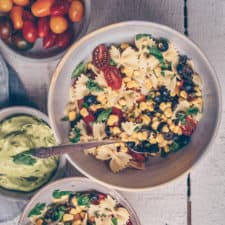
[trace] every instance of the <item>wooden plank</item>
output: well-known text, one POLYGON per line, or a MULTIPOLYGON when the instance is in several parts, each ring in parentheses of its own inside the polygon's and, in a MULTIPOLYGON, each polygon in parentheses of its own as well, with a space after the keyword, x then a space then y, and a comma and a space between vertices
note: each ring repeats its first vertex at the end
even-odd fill
MULTIPOLYGON (((193 224, 199 224, 210 225, 215 224, 220 225, 224 224, 225 214, 225 168, 224 164, 225 152, 225 120, 223 119, 219 134, 208 155, 192 172, 192 194, 193 224)), ((189 30, 190 36, 206 53, 215 68, 218 75, 221 86, 224 87, 225 83, 225 78, 224 74, 225 68, 225 44, 224 40, 225 28, 225 2, 220 0, 189 0, 189 30)), ((225 96, 224 89, 222 87, 222 95, 225 96)))

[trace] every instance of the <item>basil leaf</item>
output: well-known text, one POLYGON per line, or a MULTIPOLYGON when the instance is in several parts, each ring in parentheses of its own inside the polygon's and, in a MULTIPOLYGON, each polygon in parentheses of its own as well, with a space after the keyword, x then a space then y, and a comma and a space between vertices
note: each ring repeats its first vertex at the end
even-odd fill
POLYGON ((147 101, 149 101, 153 99, 153 96, 151 95, 147 95, 146 98, 147 101))
POLYGON ((103 91, 103 88, 102 88, 94 81, 90 79, 86 82, 86 87, 91 91, 98 92, 103 91))
POLYGON ((61 221, 62 218, 65 213, 65 209, 66 211, 65 207, 61 206, 59 206, 59 208, 58 206, 53 214, 52 219, 54 221, 61 221))
POLYGON ((80 129, 76 127, 74 127, 71 132, 71 136, 73 136, 69 138, 70 142, 74 143, 78 143, 76 142, 80 141, 80 135, 81 137, 80 129))
POLYGON ((188 115, 192 115, 190 116, 194 115, 197 115, 199 113, 199 109, 196 107, 191 107, 189 109, 188 107, 186 114, 188 115))
POLYGON ((73 193, 70 191, 65 191, 55 190, 52 195, 55 199, 59 199, 63 196, 70 195, 73 193))
POLYGON ((112 112, 112 109, 110 108, 108 109, 107 109, 103 111, 99 114, 97 118, 97 122, 105 122, 108 118, 112 112))
POLYGON ((77 202, 79 206, 89 206, 90 204, 90 200, 88 196, 86 195, 82 195, 79 197, 78 198, 77 202))
POLYGON ((169 146, 170 153, 171 152, 176 152, 180 149, 180 145, 176 142, 173 142, 173 144, 169 146))
POLYGON ((142 125, 138 126, 137 125, 134 129, 135 132, 137 132, 141 130, 142 129, 142 125))
POLYGON ((117 218, 113 217, 115 218, 112 218, 111 220, 113 224, 114 225, 118 225, 118 221, 117 218))
POLYGON ((28 217, 34 216, 38 216, 41 215, 42 212, 45 208, 46 204, 44 203, 37 203, 35 207, 29 212, 28 217))
POLYGON ((37 161, 34 157, 33 158, 29 152, 31 151, 25 151, 27 152, 23 152, 15 155, 13 157, 12 155, 13 161, 15 164, 19 164, 20 166, 20 164, 29 166, 33 166, 37 161))
POLYGON ((116 66, 118 64, 112 59, 111 58, 109 64, 113 66, 116 66))
POLYGON ((163 56, 161 52, 156 46, 151 46, 153 47, 148 47, 149 53, 159 60, 161 64, 166 64, 166 62, 164 60, 163 56))
POLYGON ((76 78, 77 77, 82 73, 86 72, 86 64, 82 63, 80 63, 74 70, 72 74, 72 78, 76 78))
POLYGON ((144 37, 149 37, 149 38, 153 37, 149 34, 142 33, 144 34, 137 34, 135 37, 136 40, 139 40, 144 37))

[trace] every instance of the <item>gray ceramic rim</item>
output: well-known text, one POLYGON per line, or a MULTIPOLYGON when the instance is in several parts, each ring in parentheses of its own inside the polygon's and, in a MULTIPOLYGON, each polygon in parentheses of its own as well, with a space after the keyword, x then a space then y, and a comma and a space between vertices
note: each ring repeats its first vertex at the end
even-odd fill
POLYGON ((116 191, 99 184, 92 181, 87 178, 79 177, 70 177, 68 178, 60 179, 60 180, 53 182, 52 183, 47 185, 38 191, 32 198, 26 206, 24 210, 19 219, 18 224, 21 225, 23 221, 26 216, 27 211, 30 210, 32 204, 37 198, 38 200, 39 195, 45 193, 45 190, 49 189, 49 188, 57 186, 58 183, 65 182, 74 181, 74 184, 77 180, 78 181, 85 183, 87 181, 105 189, 112 197, 117 196, 119 199, 127 204, 127 206, 125 206, 132 215, 135 221, 136 221, 136 225, 141 225, 139 218, 136 213, 132 206, 130 204, 128 200, 119 193, 116 191))
POLYGON ((86 35, 81 39, 73 45, 70 48, 59 63, 56 68, 53 74, 49 90, 48 101, 48 111, 50 122, 52 126, 57 140, 59 141, 60 137, 54 128, 55 127, 54 122, 53 115, 50 102, 53 98, 54 87, 59 75, 59 73, 63 66, 65 61, 69 58, 72 53, 74 49, 83 44, 87 40, 92 37, 102 32, 106 32, 111 29, 117 27, 122 27, 136 25, 150 25, 153 27, 159 28, 165 31, 171 32, 175 35, 180 37, 183 41, 188 43, 199 53, 211 72, 214 76, 212 78, 216 85, 218 96, 219 105, 218 108, 218 113, 215 128, 213 133, 211 139, 207 145, 205 150, 197 160, 193 164, 191 167, 176 177, 168 181, 151 187, 137 188, 127 188, 106 183, 102 181, 97 178, 90 175, 78 166, 75 162, 71 160, 70 156, 66 154, 67 160, 77 169, 83 174, 89 178, 101 184, 118 190, 131 192, 142 191, 147 191, 155 189, 178 179, 189 173, 193 167, 197 165, 201 159, 206 156, 209 151, 209 148, 212 144, 218 132, 220 124, 222 117, 222 100, 221 89, 215 70, 204 53, 198 46, 198 45, 184 35, 177 31, 167 26, 160 24, 151 22, 143 21, 128 21, 122 22, 106 26, 90 33, 86 35))
MULTIPOLYGON (((28 60, 32 62, 47 62, 57 60, 63 56, 68 49, 68 47, 64 50, 58 54, 57 54, 54 56, 52 56, 44 58, 31 58, 27 56, 25 56, 21 54, 16 51, 15 51, 6 44, 0 39, 0 47, 5 48, 9 53, 14 54, 22 60, 28 60)), ((86 4, 85 13, 85 23, 84 21, 83 27, 81 31, 76 38, 77 39, 73 42, 77 42, 83 35, 85 35, 88 29, 90 23, 91 15, 91 0, 85 0, 86 4)), ((70 44, 71 47, 74 44, 70 44)))
MULTIPOLYGON (((50 125, 47 115, 36 109, 28 107, 20 106, 12 106, 14 107, 10 107, 0 110, 0 118, 2 114, 3 114, 7 115, 2 118, 6 118, 15 115, 25 114, 35 116, 42 119, 47 123, 50 125)), ((24 192, 6 190, 6 189, 0 187, 0 195, 7 198, 7 199, 16 201, 17 200, 27 200, 32 196, 38 191, 38 189, 34 191, 26 193, 24 192)), ((48 182, 48 183, 54 180, 58 179, 62 177, 64 173, 64 169, 66 164, 66 159, 63 155, 62 157, 61 155, 58 167, 54 175, 48 182)), ((1 119, 0 119, 1 122, 3 120, 1 119)))

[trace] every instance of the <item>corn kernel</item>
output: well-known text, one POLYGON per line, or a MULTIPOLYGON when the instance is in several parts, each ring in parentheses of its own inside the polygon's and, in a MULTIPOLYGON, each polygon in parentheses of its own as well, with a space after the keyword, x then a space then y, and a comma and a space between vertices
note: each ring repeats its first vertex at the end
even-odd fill
POLYGON ((167 145, 165 147, 164 145, 164 150, 167 154, 170 150, 168 145, 167 145))
POLYGON ((112 126, 119 121, 119 117, 116 115, 110 115, 107 121, 107 125, 110 126, 112 126))
POLYGON ((88 116, 89 113, 88 112, 86 108, 82 108, 80 111, 81 116, 84 117, 88 116))
POLYGON ((152 83, 150 79, 146 79, 145 82, 145 87, 149 89, 153 88, 152 87, 152 83))
POLYGON ((109 130, 113 133, 112 134, 116 135, 121 133, 121 131, 119 127, 113 127, 109 130))
POLYGON ((160 117, 161 115, 159 112, 155 114, 156 117, 160 117))
POLYGON ((107 100, 105 95, 103 94, 101 94, 97 96, 97 100, 102 104, 105 104, 107 100))
POLYGON ((137 82, 132 80, 133 81, 128 82, 127 85, 128 88, 135 88, 139 87, 139 86, 137 82))
POLYGON ((93 64, 92 63, 88 63, 87 65, 87 69, 91 70, 93 66, 93 64))
POLYGON ((165 115, 169 118, 170 117, 172 117, 173 113, 171 109, 172 108, 168 108, 164 111, 165 115))
POLYGON ((173 130, 174 133, 178 134, 182 134, 182 129, 178 126, 176 126, 173 130))
POLYGON ((150 117, 146 115, 142 115, 141 118, 144 124, 147 125, 151 122, 151 121, 150 117))
POLYGON ((78 199, 74 197, 73 199, 72 197, 72 201, 71 201, 73 205, 73 206, 77 206, 78 205, 77 200, 78 199))
POLYGON ((96 111, 101 108, 103 107, 99 104, 94 104, 90 106, 90 109, 95 112, 96 111))
POLYGON ((169 129, 167 125, 166 125, 162 128, 162 132, 166 132, 165 133, 169 132, 169 129))
POLYGON ((128 148, 126 147, 122 147, 121 146, 120 151, 126 153, 128 152, 128 148))
POLYGON ((173 131, 174 131, 174 130, 176 126, 174 123, 171 123, 169 126, 170 130, 173 131))
POLYGON ((131 136, 133 139, 137 139, 138 137, 138 133, 137 132, 133 132, 131 136))
POLYGON ((148 137, 148 133, 146 132, 139 132, 138 135, 138 139, 142 141, 142 140, 146 140, 148 137))
POLYGON ((186 91, 182 90, 180 93, 180 96, 185 99, 187 99, 188 95, 186 91))
POLYGON ((167 107, 167 104, 164 102, 162 102, 159 107, 163 112, 167 107))
POLYGON ((152 129, 157 130, 157 129, 159 125, 159 121, 154 121, 152 124, 152 129))
POLYGON ((163 135, 162 134, 158 134, 156 138, 156 141, 159 143, 163 143, 164 141, 163 135))
POLYGON ((120 48, 124 50, 125 49, 129 47, 130 46, 129 43, 123 42, 125 43, 121 43, 120 48))
POLYGON ((121 71, 123 71, 121 72, 127 75, 129 77, 131 77, 133 74, 133 69, 128 67, 124 68, 123 67, 121 71))
POLYGON ((70 121, 71 121, 75 120, 76 116, 76 112, 74 111, 72 111, 68 113, 69 122, 70 121))
POLYGON ((154 107, 152 103, 148 104, 148 105, 147 109, 151 112, 155 111, 154 110, 154 107))
POLYGON ((64 222, 71 221, 74 219, 74 216, 70 214, 64 214, 63 216, 63 220, 64 222))
POLYGON ((144 110, 148 109, 148 104, 147 106, 146 102, 141 102, 139 106, 140 110, 144 111, 144 110))
POLYGON ((152 144, 156 144, 157 142, 156 137, 155 139, 152 135, 152 137, 150 137, 150 143, 152 144))

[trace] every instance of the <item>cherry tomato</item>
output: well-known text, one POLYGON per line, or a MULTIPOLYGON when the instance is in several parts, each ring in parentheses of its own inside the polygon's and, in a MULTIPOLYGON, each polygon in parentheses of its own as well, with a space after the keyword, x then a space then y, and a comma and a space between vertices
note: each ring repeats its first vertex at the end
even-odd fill
POLYGON ((33 44, 26 41, 20 32, 15 34, 12 37, 12 43, 15 48, 20 50, 21 51, 26 51, 32 48, 33 46, 33 44))
POLYGON ((136 153, 132 152, 131 155, 132 156, 134 160, 141 162, 144 162, 146 160, 145 156, 141 153, 136 153))
POLYGON ((0 38, 4 40, 6 40, 10 38, 12 33, 12 26, 11 22, 9 18, 4 16, 5 17, 0 17, 0 38))
POLYGON ((13 4, 12 0, 0 0, 0 12, 8 12, 12 9, 13 5, 13 4))
POLYGON ((12 10, 10 12, 10 17, 13 23, 14 29, 18 30, 21 29, 22 29, 23 25, 23 17, 22 19, 23 13, 23 8, 20 6, 13 6, 12 10))
POLYGON ((38 29, 38 36, 42 38, 46 37, 49 32, 49 18, 47 17, 43 17, 38 19, 38 25, 37 23, 38 29))
POLYGON ((90 112, 89 113, 86 117, 83 117, 83 119, 87 127, 87 130, 89 134, 92 133, 92 123, 95 119, 93 114, 90 112))
POLYGON ((62 16, 68 13, 68 12, 70 5, 68 1, 62 0, 56 0, 52 6, 51 9, 51 15, 54 16, 62 16))
POLYGON ((31 10, 34 16, 39 17, 44 17, 50 15, 50 11, 52 6, 54 2, 54 0, 39 0, 35 1, 32 5, 31 10))
POLYGON ((25 21, 23 27, 23 35, 26 41, 28 41, 30 43, 34 43, 36 41, 38 34, 37 29, 34 23, 30 21, 25 21))
POLYGON ((23 13, 22 17, 23 21, 29 20, 30 21, 35 22, 35 18, 31 12, 26 10, 24 10, 23 13))
POLYGON ((115 66, 109 66, 105 68, 104 72, 104 76, 106 81, 108 85, 109 86, 113 89, 116 90, 120 89, 122 84, 122 80, 120 72, 115 66))
POLYGON ((55 34, 50 31, 49 32, 47 35, 47 36, 44 37, 43 42, 43 47, 46 48, 50 48, 54 46, 55 44, 56 38, 56 34, 55 34))
POLYGON ((98 46, 94 49, 92 56, 93 56, 93 63, 96 67, 100 69, 104 69, 107 65, 108 66, 110 58, 109 52, 107 48, 104 44, 102 44, 98 46))
POLYGON ((53 33, 60 34, 66 31, 68 27, 68 23, 66 19, 67 18, 65 18, 62 16, 52 16, 50 19, 50 28, 53 33))
POLYGON ((67 31, 61 34, 58 34, 56 40, 56 45, 61 48, 63 48, 67 47, 70 43, 72 36, 72 32, 69 30, 67 30, 67 31))
POLYGON ((183 124, 181 128, 182 129, 182 133, 187 136, 191 136, 192 134, 195 130, 197 125, 195 120, 192 118, 188 116, 187 116, 185 120, 184 126, 183 124))
MULTIPOLYGON (((85 100, 81 99, 77 101, 78 105, 79 110, 80 109, 84 107, 83 106, 84 101, 85 100)), ((75 87, 76 83, 75 84, 74 86, 74 84, 73 82, 74 87, 75 87)))
POLYGON ((107 196, 104 194, 99 193, 98 196, 99 200, 103 200, 106 199, 107 196))
POLYGON ((119 122, 121 122, 123 115, 122 111, 120 111, 122 110, 116 107, 112 107, 112 114, 114 114, 118 116, 119 118, 119 122))
POLYGON ((13 3, 20 6, 25 6, 29 5, 30 1, 31 0, 13 0, 13 3))
POLYGON ((141 95, 137 100, 137 102, 142 102, 146 100, 146 96, 145 95, 141 95))
POLYGON ((81 21, 82 18, 84 13, 84 7, 81 1, 77 0, 73 0, 71 3, 69 10, 69 17, 72 22, 77 22, 81 21))

